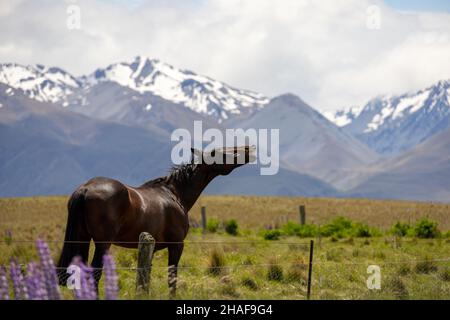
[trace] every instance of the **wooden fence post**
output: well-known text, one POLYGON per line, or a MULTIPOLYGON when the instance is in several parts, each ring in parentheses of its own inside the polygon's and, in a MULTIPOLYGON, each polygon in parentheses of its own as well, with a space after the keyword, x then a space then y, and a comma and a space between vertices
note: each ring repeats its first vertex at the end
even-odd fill
POLYGON ((312 273, 313 261, 313 254, 314 242, 312 239, 310 242, 310 246, 309 265, 308 275, 307 290, 307 299, 310 300, 311 292, 312 273))
POLYGON ((306 221, 306 216, 305 207, 304 205, 300 205, 299 207, 300 223, 302 225, 304 225, 306 221))
POLYGON ((138 264, 137 268, 136 289, 136 294, 141 295, 143 294, 148 295, 149 291, 150 278, 152 262, 153 255, 155 244, 155 240, 150 234, 146 232, 142 232, 139 237, 138 252, 138 264))
POLYGON ((206 233, 207 224, 206 215, 206 208, 207 207, 203 206, 201 208, 201 213, 202 225, 203 233, 206 233))

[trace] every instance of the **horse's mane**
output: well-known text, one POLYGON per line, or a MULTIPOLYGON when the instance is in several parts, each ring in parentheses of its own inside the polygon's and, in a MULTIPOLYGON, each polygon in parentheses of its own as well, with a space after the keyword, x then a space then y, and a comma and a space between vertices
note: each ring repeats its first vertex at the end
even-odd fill
POLYGON ((143 186, 148 186, 146 187, 162 184, 169 184, 174 182, 181 185, 186 185, 191 179, 194 173, 197 166, 192 160, 191 163, 187 163, 178 165, 173 165, 166 176, 154 179, 143 184, 143 186))

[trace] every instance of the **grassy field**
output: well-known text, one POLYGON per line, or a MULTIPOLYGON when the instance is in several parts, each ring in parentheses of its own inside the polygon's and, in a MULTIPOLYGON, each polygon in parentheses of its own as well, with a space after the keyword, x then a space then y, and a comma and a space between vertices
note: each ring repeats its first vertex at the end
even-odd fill
MULTIPOLYGON (((307 222, 323 226, 339 215, 357 222, 362 222, 380 230, 381 234, 375 237, 361 238, 351 236, 342 238, 328 237, 315 238, 312 299, 450 299, 450 240, 447 236, 431 239, 419 239, 415 237, 395 238, 387 232, 394 223, 401 221, 413 224, 425 217, 437 222, 441 231, 448 231, 450 227, 450 206, 442 204, 363 200, 261 197, 203 196, 190 213, 194 226, 200 221, 200 206, 206 206, 208 219, 214 218, 220 221, 236 219, 239 226, 238 236, 227 235, 221 227, 217 232, 204 234, 196 227, 191 229, 180 264, 178 299, 305 299, 310 238, 302 238, 295 236, 284 236, 274 241, 264 240, 262 234, 265 229, 280 227, 288 221, 298 221, 298 205, 305 204, 307 213, 307 222), (381 267, 381 290, 369 290, 366 285, 368 266, 373 264, 381 267)), ((5 237, 0 245, 0 264, 7 264, 13 256, 23 263, 37 259, 33 242, 15 242, 19 240, 34 240, 38 237, 47 240, 56 260, 63 240, 66 218, 66 197, 38 197, 36 198, 0 199, 0 236, 5 237)), ((120 298, 135 299, 135 271, 137 251, 114 247, 112 251, 119 270, 120 298)), ((152 271, 151 298, 168 299, 167 276, 167 251, 156 252, 152 271)), ((69 298, 72 294, 65 290, 64 295, 69 298)))

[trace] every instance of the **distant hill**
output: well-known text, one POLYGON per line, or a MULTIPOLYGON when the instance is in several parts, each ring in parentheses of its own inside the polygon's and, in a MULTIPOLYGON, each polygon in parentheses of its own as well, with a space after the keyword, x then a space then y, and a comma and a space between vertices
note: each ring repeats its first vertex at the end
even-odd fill
POLYGON ((409 151, 392 159, 387 160, 379 164, 373 168, 375 173, 371 175, 363 182, 346 194, 349 196, 390 199, 427 200, 450 202, 450 129, 446 129, 409 151))
MULTIPOLYGON (((165 173, 170 165, 170 145, 157 134, 146 129, 132 127, 114 123, 96 120, 49 104, 29 99, 17 91, 10 91, 13 95, 0 98, 1 107, 0 112, 0 196, 21 196, 71 193, 77 185, 94 176, 107 176, 119 179, 131 184, 138 184, 165 173)), ((5 90, 5 86, 0 85, 0 90, 5 90)))
POLYGON ((284 167, 293 171, 311 175, 339 187, 346 186, 348 173, 374 162, 378 159, 378 155, 352 136, 342 130, 296 96, 291 94, 285 94, 272 99, 266 107, 247 118, 233 123, 234 127, 251 128, 271 128, 280 129, 280 159, 284 167))

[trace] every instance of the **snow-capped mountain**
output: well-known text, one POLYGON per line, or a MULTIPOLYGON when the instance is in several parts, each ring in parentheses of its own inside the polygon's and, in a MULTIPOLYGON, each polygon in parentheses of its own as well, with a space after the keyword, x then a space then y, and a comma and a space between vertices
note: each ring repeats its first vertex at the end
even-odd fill
POLYGON ((107 81, 114 82, 141 93, 149 92, 166 100, 175 103, 182 104, 196 112, 209 115, 220 121, 228 119, 230 116, 248 112, 261 107, 268 103, 268 99, 261 94, 234 88, 228 85, 205 76, 198 75, 188 70, 177 69, 170 65, 155 59, 149 59, 138 55, 131 63, 121 63, 113 64, 104 69, 99 69, 86 78, 86 83, 90 86, 107 81))
POLYGON ((43 102, 51 102, 53 103, 60 102, 67 107, 67 97, 72 94, 80 88, 82 83, 70 74, 59 68, 54 67, 48 68, 42 65, 30 66, 24 66, 13 63, 0 64, 0 82, 13 88, 23 91, 30 98, 43 102))
POLYGON ((357 106, 353 106, 355 107, 351 107, 338 110, 334 112, 328 111, 323 112, 323 115, 329 120, 337 125, 337 126, 342 127, 347 125, 357 118, 362 110, 362 108, 357 106))
POLYGON ((111 82, 132 90, 139 94, 150 93, 169 102, 185 106, 195 112, 209 116, 220 122, 236 115, 248 114, 266 105, 269 99, 260 94, 235 88, 210 78, 196 74, 191 71, 178 69, 159 60, 138 56, 131 62, 125 62, 113 64, 103 69, 98 69, 90 75, 77 78, 58 68, 48 68, 41 65, 33 66, 24 66, 17 64, 0 64, 0 83, 4 84, 23 91, 28 97, 44 102, 60 103, 64 106, 77 105, 83 105, 87 103, 85 96, 97 85, 111 82))
POLYGON ((407 150, 427 139, 436 133, 448 128, 450 123, 450 80, 442 80, 425 89, 396 96, 380 96, 370 100, 363 108, 353 108, 349 110, 342 110, 335 113, 325 115, 333 122, 364 142, 373 149, 382 154, 396 154, 402 151, 407 150))

